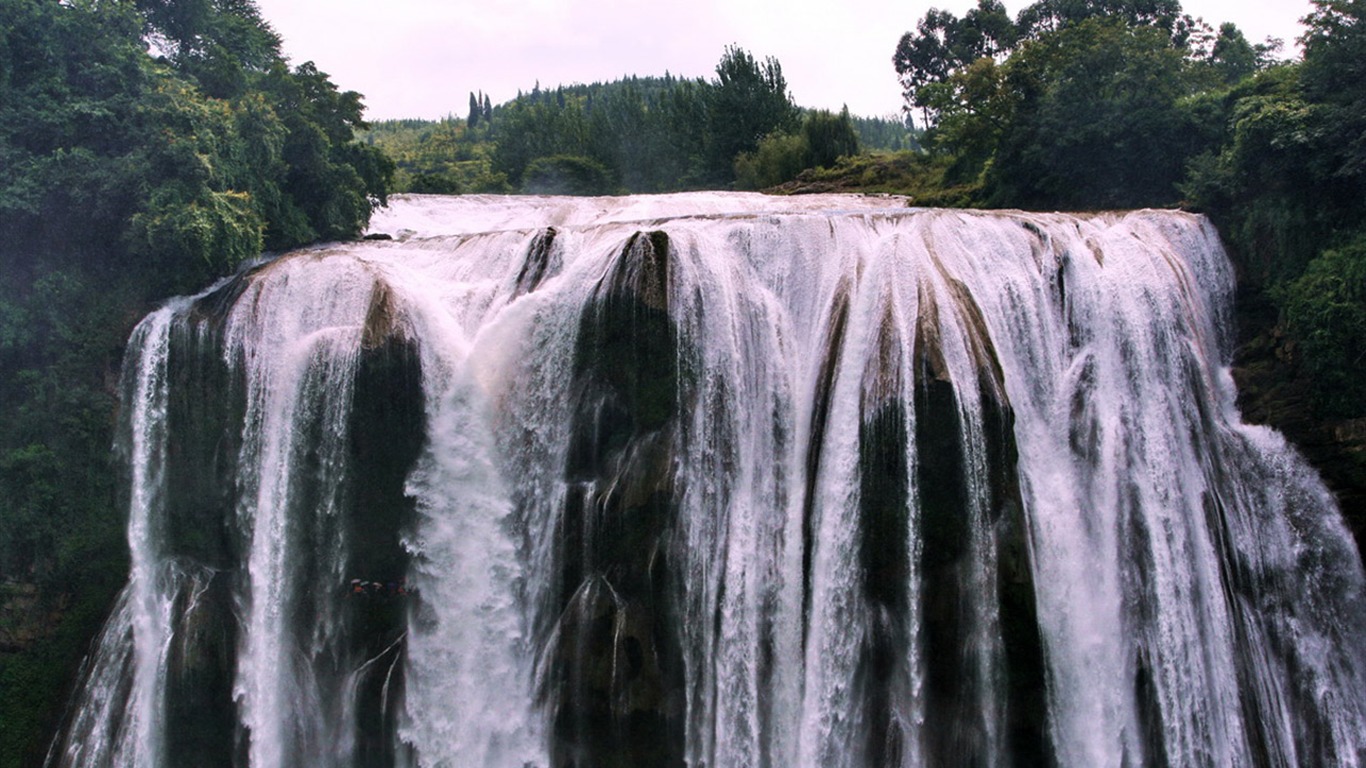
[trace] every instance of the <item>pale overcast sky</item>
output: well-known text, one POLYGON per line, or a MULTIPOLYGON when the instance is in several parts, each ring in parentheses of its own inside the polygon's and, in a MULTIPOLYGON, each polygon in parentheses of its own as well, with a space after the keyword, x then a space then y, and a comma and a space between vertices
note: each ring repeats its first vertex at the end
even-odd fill
MULTIPOLYGON (((311 60, 341 88, 364 93, 368 119, 465 116, 470 91, 483 90, 498 104, 539 82, 542 86, 612 80, 628 74, 711 77, 726 44, 737 44, 759 57, 778 58, 796 102, 803 107, 838 109, 844 103, 857 115, 897 114, 902 102, 891 59, 899 38, 933 6, 963 14, 977 0, 844 0, 838 3, 805 0, 657 0, 651 3, 616 0, 257 0, 263 15, 283 38, 285 52, 295 64, 311 60)), ((1272 35, 1285 40, 1287 54, 1299 55, 1293 40, 1304 31, 1297 21, 1311 10, 1310 0, 1183 0, 1185 11, 1214 25, 1233 20, 1253 43, 1272 35)), ((1031 0, 1003 0, 1013 16, 1031 0)))

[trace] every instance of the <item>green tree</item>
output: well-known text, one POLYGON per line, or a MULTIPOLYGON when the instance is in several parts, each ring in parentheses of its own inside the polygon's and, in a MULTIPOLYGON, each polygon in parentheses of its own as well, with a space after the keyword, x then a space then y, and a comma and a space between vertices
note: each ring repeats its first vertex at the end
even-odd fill
POLYGON ((893 64, 902 85, 907 107, 920 109, 925 126, 929 126, 938 114, 935 107, 940 95, 924 89, 945 82, 981 58, 995 59, 1012 50, 1019 38, 1019 30, 999 0, 978 0, 978 4, 960 19, 946 11, 931 8, 919 23, 915 33, 907 32, 901 37, 893 57, 893 64))
POLYGON ((1330 135, 1329 143, 1337 147, 1335 177, 1348 181, 1353 189, 1348 193, 1358 200, 1366 173, 1366 0, 1314 0, 1315 11, 1306 18, 1308 29, 1303 39, 1305 49, 1302 82, 1306 99, 1323 106, 1322 123, 1330 135))
POLYGON ((832 167, 839 158, 858 154, 860 147, 859 136, 846 105, 838 114, 823 110, 818 110, 808 113, 802 123, 802 134, 805 139, 809 155, 806 161, 808 167, 832 167))
POLYGON ((773 187, 796 178, 801 171, 810 167, 810 147, 806 136, 801 133, 792 134, 774 133, 762 139, 754 151, 742 153, 735 160, 735 186, 740 189, 757 190, 773 187))
POLYGON ((1363 258, 1366 247, 1366 92, 1364 55, 1366 47, 1366 4, 1358 0, 1318 0, 1307 21, 1304 62, 1266 68, 1230 90, 1219 105, 1227 130, 1218 148, 1196 157, 1183 188, 1190 200, 1217 222, 1240 269, 1246 291, 1265 293, 1302 365, 1316 407, 1325 417, 1350 418, 1363 416, 1361 326, 1366 309, 1362 286, 1363 258))
POLYGON ((144 18, 144 33, 154 47, 165 52, 177 69, 190 78, 208 95, 217 98, 231 98, 240 95, 249 88, 251 75, 264 73, 282 57, 279 38, 260 15, 259 10, 251 0, 135 0, 134 4, 144 18))
POLYGON ((926 133, 926 143, 937 151, 952 158, 945 177, 952 183, 979 184, 982 170, 988 166, 1014 116, 1018 98, 1006 83, 1006 67, 984 56, 940 83, 929 84, 922 91, 922 100, 938 117, 936 125, 926 133))
POLYGON ((779 62, 771 56, 760 62, 741 47, 727 47, 716 69, 716 77, 709 95, 707 115, 710 167, 717 180, 724 183, 733 180, 733 162, 740 153, 754 151, 763 137, 776 132, 788 132, 796 127, 799 113, 791 98, 779 62))
POLYGON ((1183 13, 1179 0, 1040 0, 1022 10, 1016 20, 1022 37, 1036 39, 1045 34, 1061 30, 1069 25, 1082 23, 1092 19, 1121 20, 1132 26, 1154 27, 1179 37, 1192 22, 1183 13))
POLYGON ((1212 122, 1227 127, 1216 147, 1193 158, 1181 187, 1186 198, 1215 218, 1237 257, 1246 285, 1263 288, 1297 276, 1336 229, 1353 215, 1341 202, 1351 185, 1335 175, 1337 149, 1329 143, 1321 127, 1323 107, 1306 99, 1301 86, 1300 66, 1284 66, 1265 71, 1243 82, 1218 100, 1212 122))
POLYGON ((1328 250, 1309 264, 1303 274, 1288 284, 1281 297, 1287 327, 1299 343, 1302 362, 1314 385, 1318 408, 1327 415, 1348 418, 1359 416, 1366 401, 1366 304, 1366 235, 1359 235, 1342 247, 1328 250))
POLYGON ((373 209, 385 203, 393 164, 378 151, 354 141, 354 132, 363 127, 361 95, 353 91, 341 91, 309 61, 291 71, 281 60, 261 79, 260 88, 271 101, 286 130, 281 155, 286 172, 279 189, 285 194, 276 217, 267 219, 266 243, 269 248, 281 249, 320 239, 346 239, 354 237, 364 228, 373 209))
POLYGON ((1209 62, 1216 74, 1219 81, 1225 84, 1232 85, 1250 76, 1263 67, 1265 58, 1263 52, 1248 42, 1242 32, 1233 23, 1225 23, 1220 26, 1217 38, 1214 42, 1210 55, 1209 62))
POLYGON ((1093 207, 1127 207, 1170 204, 1177 199, 1176 184, 1182 179, 1186 160, 1197 152, 1200 133, 1190 124, 1182 100, 1191 94, 1184 54, 1161 28, 1129 24, 1120 19, 1090 18, 1022 46, 1006 65, 1006 85, 1013 103, 987 177, 988 189, 994 204, 1074 208, 1093 207))
POLYGON ((536 158, 562 156, 584 157, 589 154, 588 137, 588 123, 583 109, 577 102, 561 107, 554 102, 542 99, 538 86, 529 97, 514 102, 503 109, 492 129, 495 146, 492 157, 492 171, 505 175, 513 186, 520 186, 526 169, 536 158))
POLYGON ((561 155, 534 159, 525 169, 522 187, 524 193, 550 195, 607 195, 617 191, 617 187, 608 168, 590 158, 561 155))

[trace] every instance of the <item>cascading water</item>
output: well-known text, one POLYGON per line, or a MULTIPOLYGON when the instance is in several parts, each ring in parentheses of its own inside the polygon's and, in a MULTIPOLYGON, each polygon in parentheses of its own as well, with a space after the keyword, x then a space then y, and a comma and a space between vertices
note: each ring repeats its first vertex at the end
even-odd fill
POLYGON ((398 238, 293 252, 147 317, 130 342, 121 448, 129 470, 132 573, 48 761, 55 766, 1115 766, 1356 766, 1366 764, 1366 635, 1362 567, 1328 492, 1275 433, 1240 423, 1228 370, 1231 272, 1211 225, 1194 215, 1150 211, 1082 216, 913 210, 892 198, 694 195, 613 199, 407 197, 373 224, 398 238))

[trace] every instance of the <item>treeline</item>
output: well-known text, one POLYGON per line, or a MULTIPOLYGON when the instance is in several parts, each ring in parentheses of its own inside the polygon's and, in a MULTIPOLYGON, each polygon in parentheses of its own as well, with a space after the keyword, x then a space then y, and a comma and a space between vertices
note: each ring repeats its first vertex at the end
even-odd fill
POLYGON ((68 679, 127 573, 124 507, 110 456, 121 351, 133 324, 159 297, 198 289, 266 249, 284 249, 316 240, 353 237, 365 227, 373 206, 385 199, 391 165, 381 153, 352 139, 363 124, 359 94, 341 91, 310 63, 291 68, 280 53, 280 42, 249 0, 138 0, 126 2, 0 0, 0 251, 0 767, 39 763, 68 679))
POLYGON ((485 94, 470 94, 467 114, 437 122, 397 121, 376 123, 364 139, 383 150, 397 162, 396 190, 439 193, 502 192, 577 194, 652 193, 696 189, 767 187, 793 177, 803 169, 832 164, 836 157, 858 153, 861 147, 900 149, 914 145, 911 134, 900 120, 852 117, 847 110, 837 113, 798 109, 791 97, 779 62, 771 58, 759 60, 741 48, 727 48, 712 80, 663 77, 628 77, 613 82, 542 89, 539 85, 504 104, 494 106, 485 94))
POLYGON ((1267 301, 1298 364, 1311 382, 1313 403, 1322 417, 1351 419, 1366 414, 1366 114, 1366 0, 1314 0, 1302 62, 1277 62, 1278 40, 1254 45, 1231 23, 1214 28, 1184 13, 1176 0, 1041 0, 1011 19, 998 0, 982 0, 962 17, 932 9, 899 43, 892 61, 903 83, 908 111, 929 127, 924 139, 944 175, 942 184, 962 190, 962 202, 978 206, 1077 209, 1183 206, 1209 213, 1225 236, 1240 270, 1245 302, 1267 301))

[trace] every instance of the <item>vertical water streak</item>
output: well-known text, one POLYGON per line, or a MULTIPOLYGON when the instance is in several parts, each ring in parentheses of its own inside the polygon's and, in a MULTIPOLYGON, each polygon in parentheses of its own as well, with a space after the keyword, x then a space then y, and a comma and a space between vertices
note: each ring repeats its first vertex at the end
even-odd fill
POLYGON ((171 613, 176 587, 175 575, 163 557, 160 510, 166 454, 167 370, 170 330, 183 301, 157 309, 137 326, 129 342, 131 364, 124 367, 122 386, 124 409, 118 448, 129 465, 129 517, 128 540, 131 557, 131 576, 96 644, 67 733, 55 745, 48 762, 60 766, 159 766, 165 703, 166 656, 171 634, 171 613))
POLYGON ((248 534, 244 629, 235 694, 250 740, 249 763, 264 768, 308 762, 317 765, 345 764, 355 743, 346 703, 339 697, 335 675, 318 676, 338 652, 345 549, 337 519, 344 501, 349 410, 363 327, 373 290, 373 278, 353 262, 339 261, 340 273, 326 274, 321 265, 294 258, 271 266, 236 303, 226 325, 225 355, 231 364, 244 366, 248 390, 238 480, 241 491, 238 517, 248 534))
POLYGON ((134 678, 129 707, 132 712, 132 738, 114 755, 117 762, 138 767, 156 765, 159 754, 167 651, 170 635, 171 596, 166 593, 175 581, 173 574, 164 572, 160 550, 159 511, 166 451, 167 360, 173 307, 162 308, 148 318, 136 369, 136 382, 132 397, 130 461, 131 465, 129 539, 131 556, 130 601, 133 610, 134 678))
MULTIPOLYGON (((421 276, 390 267, 385 269, 390 284, 404 300, 400 313, 405 331, 424 341, 419 346, 427 425, 425 446, 407 482, 406 492, 417 500, 417 522, 403 543, 413 558, 410 582, 417 595, 409 613, 404 740, 413 745, 420 765, 471 765, 519 767, 543 761, 540 727, 532 718, 530 652, 520 590, 524 577, 515 539, 512 499, 499 471, 493 407, 500 393, 483 388, 488 381, 502 380, 505 349, 498 344, 517 338, 500 335, 492 318, 469 330, 461 324, 470 303, 493 307, 503 295, 471 290, 462 302, 424 286, 421 276), (493 340, 470 340, 467 334, 482 327, 493 340)), ((533 247, 532 255, 545 259, 544 247, 533 247)), ((543 275, 545 265, 540 265, 535 286, 543 275)), ((516 316, 516 310, 505 306, 501 311, 516 316)))

